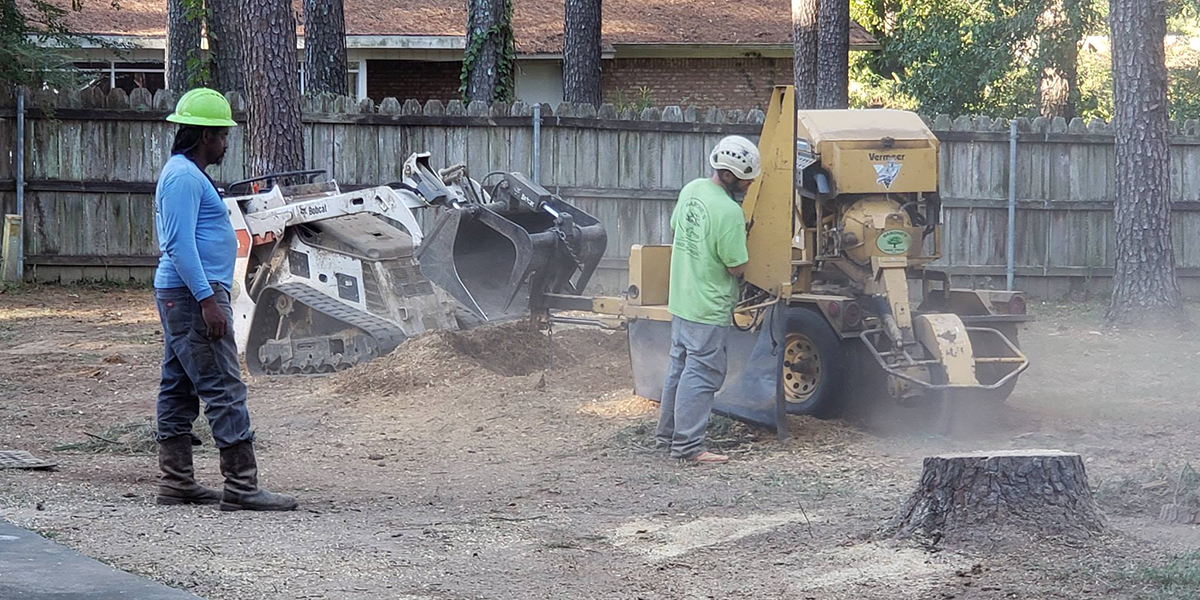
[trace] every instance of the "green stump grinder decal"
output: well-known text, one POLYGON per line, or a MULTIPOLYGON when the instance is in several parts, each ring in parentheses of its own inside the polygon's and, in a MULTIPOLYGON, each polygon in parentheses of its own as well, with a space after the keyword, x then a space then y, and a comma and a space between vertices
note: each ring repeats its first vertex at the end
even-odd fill
POLYGON ((877 247, 883 252, 890 255, 899 255, 907 253, 912 244, 912 238, 910 234, 903 230, 887 230, 880 234, 877 239, 877 247))

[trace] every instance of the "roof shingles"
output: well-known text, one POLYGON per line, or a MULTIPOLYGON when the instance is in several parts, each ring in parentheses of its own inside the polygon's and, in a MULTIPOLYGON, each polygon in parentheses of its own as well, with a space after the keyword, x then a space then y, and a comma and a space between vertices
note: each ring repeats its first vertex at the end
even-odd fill
MULTIPOLYGON (((603 39, 608 44, 790 44, 790 0, 748 0, 735 5, 725 0, 603 0, 603 39)), ((348 35, 465 36, 466 0, 345 0, 348 35)), ((166 0, 119 0, 120 9, 113 9, 109 0, 85 0, 83 11, 70 15, 69 24, 75 31, 100 35, 132 35, 158 37, 165 35, 166 0)), ((524 53, 551 53, 561 51, 564 0, 514 0, 514 25, 517 48, 524 53)), ((875 41, 861 26, 851 21, 851 45, 870 45, 875 41)), ((299 22, 300 2, 294 0, 299 22)), ((19 0, 19 5, 29 6, 25 0, 19 0)))

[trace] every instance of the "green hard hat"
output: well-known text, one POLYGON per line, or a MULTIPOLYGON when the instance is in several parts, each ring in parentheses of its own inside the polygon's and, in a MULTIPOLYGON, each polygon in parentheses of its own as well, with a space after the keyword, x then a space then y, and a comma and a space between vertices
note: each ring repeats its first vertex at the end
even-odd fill
POLYGON ((185 93, 178 101, 175 112, 168 116, 166 120, 172 122, 187 125, 211 127, 233 127, 237 125, 232 119, 232 111, 229 103, 224 96, 215 90, 207 88, 196 88, 185 93))

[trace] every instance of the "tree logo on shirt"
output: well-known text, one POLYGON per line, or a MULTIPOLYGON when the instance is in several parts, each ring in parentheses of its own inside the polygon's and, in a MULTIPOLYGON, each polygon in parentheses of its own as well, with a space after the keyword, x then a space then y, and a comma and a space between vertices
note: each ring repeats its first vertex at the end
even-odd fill
POLYGON ((701 254, 701 244, 707 236, 709 215, 703 203, 695 199, 689 199, 683 208, 684 212, 681 221, 682 225, 676 240, 676 248, 685 252, 692 257, 699 258, 701 254))

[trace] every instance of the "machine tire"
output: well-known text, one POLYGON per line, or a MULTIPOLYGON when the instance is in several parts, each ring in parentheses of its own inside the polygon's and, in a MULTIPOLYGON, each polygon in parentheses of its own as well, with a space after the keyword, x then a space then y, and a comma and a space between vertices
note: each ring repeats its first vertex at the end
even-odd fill
MULTIPOLYGON (((1017 376, 1004 385, 994 390, 980 390, 977 396, 987 402, 999 404, 1006 402, 1014 390, 1020 377, 1017 376)), ((1017 326, 1012 324, 993 324, 988 327, 996 329, 1005 335, 1016 346, 1020 348, 1017 326)), ((979 345, 985 351, 991 353, 998 353, 1003 351, 1001 343, 989 337, 985 340, 980 340, 979 345)), ((972 338, 973 346, 976 342, 972 338)))
POLYGON ((821 313, 805 307, 790 307, 786 313, 786 333, 783 346, 785 363, 784 370, 781 374, 788 414, 831 418, 837 416, 845 407, 845 395, 853 367, 840 338, 821 313), (789 383, 789 351, 797 341, 805 351, 815 352, 815 364, 809 364, 819 369, 814 390, 796 390, 803 393, 804 400, 793 399, 787 390, 789 383))

